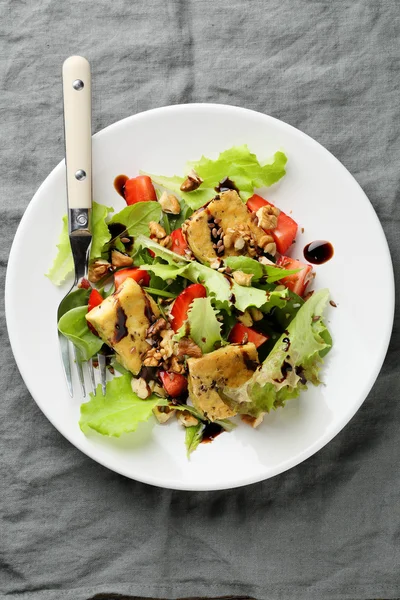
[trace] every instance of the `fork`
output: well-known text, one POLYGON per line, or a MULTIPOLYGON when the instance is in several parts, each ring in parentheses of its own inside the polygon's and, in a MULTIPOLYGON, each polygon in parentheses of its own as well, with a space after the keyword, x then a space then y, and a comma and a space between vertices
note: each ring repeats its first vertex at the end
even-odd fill
MULTIPOLYGON (((91 80, 90 65, 85 58, 78 56, 71 56, 64 62, 62 71, 63 87, 66 177, 67 188, 69 237, 75 270, 74 283, 59 305, 57 313, 57 323, 65 311, 65 301, 71 292, 78 287, 83 278, 87 280, 89 256, 92 239, 91 228, 92 189, 91 104, 91 80)), ((69 348, 69 342, 58 330, 58 335, 63 368, 69 393, 73 397, 73 392, 69 348)), ((86 397, 85 381, 82 357, 79 349, 73 345, 76 366, 83 396, 86 397)), ((101 353, 97 354, 102 392, 105 396, 106 376, 106 356, 101 353)), ((88 362, 89 374, 94 394, 96 394, 96 385, 93 361, 91 358, 88 362)))

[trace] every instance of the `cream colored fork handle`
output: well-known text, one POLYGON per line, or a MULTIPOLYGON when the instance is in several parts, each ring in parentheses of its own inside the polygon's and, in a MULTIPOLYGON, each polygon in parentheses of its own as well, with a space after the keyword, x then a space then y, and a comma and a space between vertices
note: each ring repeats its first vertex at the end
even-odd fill
POLYGON ((62 70, 64 109, 65 151, 67 178, 68 209, 90 209, 92 205, 92 163, 91 140, 91 76, 89 63, 85 58, 78 56, 72 56, 65 60, 62 70))

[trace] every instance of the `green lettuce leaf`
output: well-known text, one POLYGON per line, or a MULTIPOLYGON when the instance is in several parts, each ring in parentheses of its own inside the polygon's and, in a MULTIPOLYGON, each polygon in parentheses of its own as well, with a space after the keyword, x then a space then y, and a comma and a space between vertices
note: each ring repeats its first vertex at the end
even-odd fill
POLYGON ((275 345, 271 352, 262 365, 244 385, 238 388, 226 388, 223 392, 225 401, 240 413, 247 414, 257 417, 262 413, 268 412, 272 409, 284 405, 286 401, 299 395, 301 389, 306 389, 306 382, 309 381, 315 385, 320 384, 319 373, 323 358, 330 349, 332 344, 331 336, 321 318, 329 299, 329 291, 324 289, 315 293, 301 306, 296 315, 275 345))
POLYGON ((189 459, 191 454, 198 446, 202 440, 202 436, 204 428, 204 424, 200 421, 197 425, 191 426, 186 428, 185 435, 185 443, 187 451, 187 456, 189 459))
POLYGON ((240 195, 243 201, 247 201, 253 194, 255 188, 270 186, 285 175, 286 155, 282 152, 276 152, 272 160, 263 166, 259 163, 255 154, 251 153, 246 145, 233 147, 221 153, 217 159, 213 160, 203 156, 199 161, 189 162, 186 168, 187 173, 193 168, 204 181, 196 191, 185 193, 179 189, 185 177, 174 176, 169 177, 150 175, 153 182, 181 196, 187 205, 194 210, 198 209, 215 196, 215 188, 224 178, 229 177, 240 191, 240 195))
POLYGON ((154 395, 145 400, 140 399, 132 390, 131 385, 132 376, 128 373, 119 377, 115 377, 106 384, 106 395, 102 396, 101 385, 98 386, 96 395, 90 394, 91 400, 81 405, 80 428, 86 434, 92 429, 103 435, 118 437, 123 434, 135 431, 139 423, 146 421, 151 417, 153 408, 160 403, 165 403, 164 400, 154 395))
MULTIPOLYGON (((68 223, 67 214, 63 218, 63 225, 58 244, 57 243, 58 252, 51 267, 46 275, 52 283, 58 286, 62 284, 65 280, 74 270, 73 262, 69 240, 68 223)), ((109 213, 113 212, 113 208, 109 207, 93 202, 92 211, 92 241, 90 255, 91 259, 100 257, 103 246, 111 237, 106 223, 106 219, 109 213)))
POLYGON ((72 308, 59 319, 58 326, 59 331, 79 349, 82 361, 86 361, 99 352, 103 344, 102 340, 90 331, 85 316, 88 311, 87 305, 72 308))
POLYGON ((187 323, 183 324, 175 337, 179 339, 184 336, 190 336, 201 349, 204 354, 212 351, 221 345, 223 341, 221 335, 221 324, 217 319, 216 313, 209 298, 198 298, 193 301, 190 309, 188 313, 187 323))

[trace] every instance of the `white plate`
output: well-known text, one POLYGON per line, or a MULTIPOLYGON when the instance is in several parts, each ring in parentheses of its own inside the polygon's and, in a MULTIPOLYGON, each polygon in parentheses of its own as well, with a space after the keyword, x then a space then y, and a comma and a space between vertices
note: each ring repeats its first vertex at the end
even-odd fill
POLYGON ((273 118, 251 111, 230 106, 193 104, 155 109, 118 122, 95 135, 93 141, 94 198, 98 202, 121 209, 124 203, 113 188, 114 177, 122 172, 134 177, 140 169, 159 174, 181 174, 186 161, 200 158, 202 154, 212 157, 233 145, 247 143, 260 160, 267 159, 278 149, 283 149, 288 157, 287 176, 267 192, 267 197, 293 216, 305 230, 298 238, 292 254, 301 259, 304 245, 318 238, 331 241, 336 251, 332 260, 318 267, 315 287, 329 287, 337 308, 329 308, 327 318, 335 345, 326 361, 322 375, 326 385, 311 389, 285 407, 266 417, 262 426, 255 431, 242 423, 233 433, 221 435, 211 444, 201 445, 189 462, 186 457, 183 432, 176 422, 162 426, 144 424, 133 434, 117 439, 110 439, 95 435, 86 438, 78 427, 79 409, 82 399, 78 390, 72 400, 67 393, 59 357, 56 328, 56 309, 67 288, 55 288, 44 275, 53 259, 62 216, 66 211, 65 175, 63 162, 59 164, 46 179, 30 203, 19 226, 10 255, 6 286, 6 309, 8 328, 14 354, 25 383, 38 405, 54 426, 74 445, 96 461, 125 476, 155 485, 177 489, 206 490, 230 488, 256 482, 276 475, 303 461, 328 443, 346 424, 364 401, 378 374, 386 353, 393 323, 394 285, 391 260, 383 230, 367 197, 343 165, 318 143, 294 128, 273 118), (379 277, 379 298, 371 291, 377 283, 377 273, 379 277))

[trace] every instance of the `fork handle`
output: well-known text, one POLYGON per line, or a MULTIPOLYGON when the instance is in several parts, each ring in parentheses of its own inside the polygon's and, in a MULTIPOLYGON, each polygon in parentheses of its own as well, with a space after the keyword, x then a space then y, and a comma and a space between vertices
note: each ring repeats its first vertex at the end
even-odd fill
MULTIPOLYGON (((75 209, 90 209, 92 205, 92 161, 91 138, 91 76, 89 63, 85 58, 78 56, 72 56, 65 60, 62 70, 64 110, 65 151, 67 186, 68 206, 71 212, 75 209)), ((84 215, 80 215, 81 222, 76 225, 85 225, 82 220, 84 215)))

